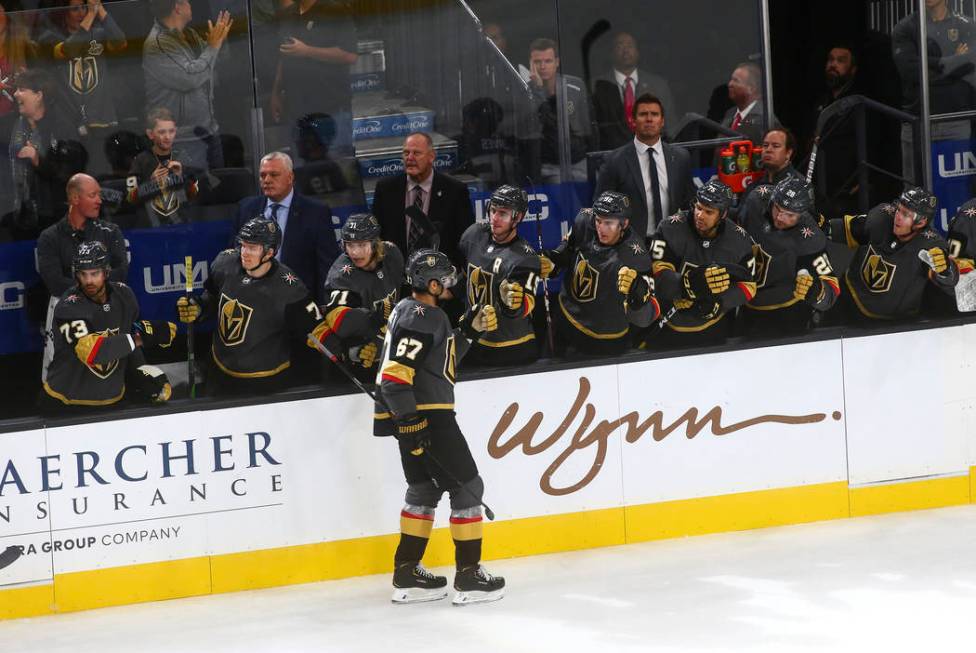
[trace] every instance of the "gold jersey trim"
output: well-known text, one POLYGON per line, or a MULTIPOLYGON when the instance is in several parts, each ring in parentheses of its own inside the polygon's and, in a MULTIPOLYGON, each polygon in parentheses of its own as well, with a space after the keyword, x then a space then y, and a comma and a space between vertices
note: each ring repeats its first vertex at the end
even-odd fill
POLYGON ((263 378, 275 375, 290 367, 290 361, 286 361, 274 369, 265 371, 249 372, 240 372, 234 371, 226 367, 218 358, 216 352, 212 348, 212 358, 219 368, 227 375, 236 378, 263 378))
POLYGON ((388 361, 381 367, 381 375, 386 376, 390 376, 408 385, 412 385, 416 371, 408 366, 394 361, 388 361))
POLYGON ((786 302, 769 305, 755 305, 751 303, 744 304, 747 309, 759 311, 770 311, 789 307, 801 302, 803 300, 794 297, 786 302))
POLYGON ((844 223, 845 235, 847 245, 849 249, 855 249, 860 245, 853 236, 851 229, 851 223, 855 217, 851 215, 845 215, 843 219, 844 223))
POLYGON ((608 334, 600 334, 593 331, 581 324, 571 316, 563 304, 562 295, 558 298, 560 308, 563 314, 572 326, 589 337, 602 340, 612 340, 619 339, 626 336, 629 332, 629 327, 619 332, 608 334))
POLYGON ((110 405, 118 402, 123 398, 125 391, 124 383, 120 393, 114 398, 103 400, 75 400, 69 399, 64 395, 56 391, 45 381, 43 388, 48 395, 58 400, 67 405, 94 406, 99 406, 110 405))
POLYGON ((477 343, 482 346, 494 348, 500 348, 518 345, 535 339, 535 333, 530 333, 518 339, 503 341, 488 341, 483 338, 477 339, 477 343))
MULTIPOLYGON (((451 403, 447 403, 441 404, 433 403, 431 404, 418 404, 416 407, 417 410, 454 410, 455 404, 451 403)), ((388 412, 382 412, 380 413, 374 413, 374 419, 381 420, 390 419, 392 415, 388 412)))
MULTIPOLYGON (((850 281, 849 275, 845 274, 845 283, 858 309, 864 316, 875 319, 890 320, 898 319, 902 316, 887 316, 874 313, 870 311, 864 306, 855 289, 850 281)), ((907 314, 903 317, 910 317, 918 312, 917 311, 907 314)))
POLYGON ((669 321, 666 326, 676 332, 685 333, 691 333, 703 331, 717 323, 724 318, 725 313, 721 313, 719 316, 701 325, 684 327, 675 325, 674 323, 669 321))

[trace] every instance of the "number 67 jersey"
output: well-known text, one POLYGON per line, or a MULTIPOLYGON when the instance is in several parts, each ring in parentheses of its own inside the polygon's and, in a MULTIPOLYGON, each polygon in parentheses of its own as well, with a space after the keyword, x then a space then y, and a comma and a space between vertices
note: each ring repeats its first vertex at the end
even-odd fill
POLYGON ((379 392, 386 406, 377 403, 374 418, 374 435, 393 435, 395 431, 390 410, 397 415, 423 414, 437 423, 439 418, 454 416, 454 389, 456 365, 470 347, 470 341, 452 329, 446 313, 436 306, 430 306, 411 298, 404 298, 394 309, 389 320, 376 382, 379 392))

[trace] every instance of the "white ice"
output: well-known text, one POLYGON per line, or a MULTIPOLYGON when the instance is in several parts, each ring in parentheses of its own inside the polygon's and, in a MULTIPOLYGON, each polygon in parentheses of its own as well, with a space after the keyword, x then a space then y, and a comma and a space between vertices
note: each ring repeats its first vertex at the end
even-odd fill
POLYGON ((976 608, 976 506, 953 508, 682 539, 487 563, 487 568, 507 578, 508 596, 496 603, 454 608, 448 601, 400 606, 390 604, 390 579, 385 575, 249 592, 184 599, 0 623, 0 652, 155 652, 322 651, 407 653, 425 651, 490 652, 655 651, 918 651, 971 650, 976 608))

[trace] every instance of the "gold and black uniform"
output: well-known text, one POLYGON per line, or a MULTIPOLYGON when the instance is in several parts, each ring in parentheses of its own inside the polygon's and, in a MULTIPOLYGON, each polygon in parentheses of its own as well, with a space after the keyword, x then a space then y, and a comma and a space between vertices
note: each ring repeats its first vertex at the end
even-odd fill
POLYGON ((568 238, 549 254, 557 268, 567 270, 557 301, 556 322, 560 339, 567 341, 582 353, 611 353, 630 348, 632 327, 643 328, 649 326, 660 314, 651 276, 651 261, 643 238, 628 227, 615 245, 601 245, 593 224, 593 213, 584 209, 577 216, 568 238), (618 279, 624 267, 637 273, 628 295, 620 292, 618 279))
POLYGON ((54 310, 53 327, 54 357, 49 369, 43 392, 65 405, 82 406, 104 406, 122 401, 126 389, 125 382, 126 370, 144 364, 145 360, 141 349, 137 348, 132 336, 132 326, 139 313, 137 301, 132 290, 124 284, 106 281, 107 302, 102 305, 91 300, 77 287, 65 291, 54 310))
POLYGON ((361 348, 371 343, 377 354, 386 330, 385 305, 392 307, 397 301, 401 286, 404 282, 405 265, 402 253, 392 242, 383 242, 383 257, 373 270, 364 270, 357 267, 345 253, 336 259, 329 271, 325 287, 325 304, 322 311, 329 329, 338 336, 350 360, 360 367, 371 368, 377 357, 359 357, 361 348))
POLYGON ((939 249, 945 257, 949 255, 949 243, 928 225, 906 242, 901 241, 892 234, 896 204, 881 203, 867 214, 831 220, 832 239, 844 243, 856 251, 845 276, 844 283, 860 316, 873 319, 896 319, 914 316, 920 311, 924 293, 929 281, 945 293, 952 293, 959 277, 959 268, 951 260, 943 274, 932 273, 928 264, 919 258, 921 250, 939 249))
POLYGON ((294 340, 305 341, 307 334, 314 332, 318 335, 327 328, 317 305, 302 281, 286 266, 272 259, 270 271, 259 279, 249 276, 241 265, 239 250, 231 249, 220 253, 212 264, 202 300, 205 317, 215 316, 217 322, 212 345, 212 357, 218 379, 222 376, 240 380, 264 379, 277 376, 291 366, 290 345, 294 340))
POLYGON ((782 230, 775 227, 771 213, 772 205, 770 201, 772 186, 761 186, 750 195, 749 202, 755 208, 745 213, 742 225, 754 242, 756 295, 745 305, 745 314, 751 326, 766 325, 772 328, 806 327, 813 310, 826 311, 834 304, 840 293, 839 283, 826 249, 827 239, 814 217, 808 213, 802 213, 794 227, 782 230), (797 294, 797 276, 802 270, 817 280, 816 293, 806 300, 797 294))
POLYGON ((948 242, 950 255, 955 259, 961 274, 971 273, 976 266, 976 229, 976 199, 971 199, 960 207, 955 216, 949 224, 948 233, 948 242))
POLYGON ((704 238, 695 230, 693 217, 688 211, 682 211, 661 221, 651 243, 654 275, 658 296, 663 303, 673 306, 676 301, 682 299, 683 277, 695 268, 724 267, 728 270, 730 282, 725 290, 713 296, 721 305, 720 310, 713 317, 704 317, 692 307, 678 308, 665 327, 675 333, 702 333, 720 324, 727 313, 752 300, 756 296, 755 261, 753 254, 753 241, 743 228, 726 219, 719 221, 716 237, 704 238))
POLYGON ((540 262, 538 254, 520 235, 502 245, 493 240, 490 224, 478 223, 467 228, 460 240, 459 251, 466 264, 466 307, 477 304, 494 306, 498 316, 498 329, 483 333, 472 344, 470 356, 478 358, 479 362, 498 365, 530 362, 538 356, 532 317, 536 301, 535 292, 540 273, 540 262), (500 287, 503 281, 518 283, 525 290, 521 306, 512 309, 502 301, 500 287))

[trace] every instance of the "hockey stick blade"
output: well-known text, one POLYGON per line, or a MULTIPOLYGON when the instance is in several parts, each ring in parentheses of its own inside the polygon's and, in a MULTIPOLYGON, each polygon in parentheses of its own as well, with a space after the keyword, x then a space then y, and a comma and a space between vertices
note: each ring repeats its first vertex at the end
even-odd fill
POLYGON ((0 555, 0 569, 6 568, 20 558, 23 552, 23 547, 12 545, 6 548, 0 555))

